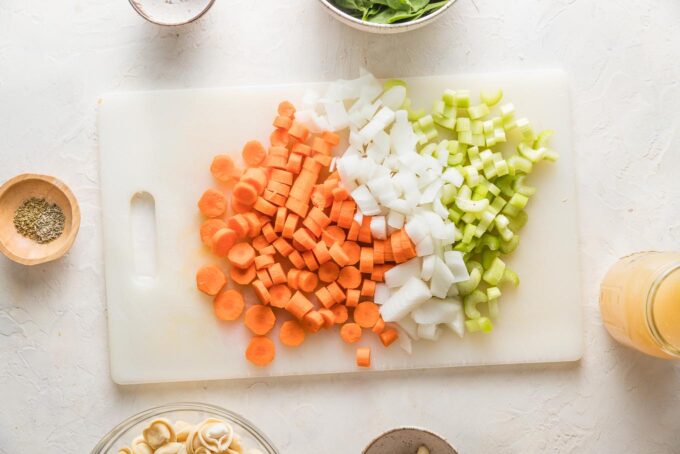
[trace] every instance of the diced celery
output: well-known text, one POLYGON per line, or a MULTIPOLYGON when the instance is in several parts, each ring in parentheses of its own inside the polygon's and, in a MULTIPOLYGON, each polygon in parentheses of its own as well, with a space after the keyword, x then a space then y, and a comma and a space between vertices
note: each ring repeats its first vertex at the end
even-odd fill
POLYGON ((503 195, 509 198, 513 195, 515 191, 513 188, 513 178, 509 176, 499 177, 499 178, 495 180, 494 184, 498 187, 503 195))
POLYGON ((463 230, 463 237, 461 241, 463 243, 470 243, 473 239, 476 228, 477 227, 473 224, 467 224, 463 230))
POLYGON ((447 162, 449 166, 457 166, 461 165, 464 161, 466 156, 462 153, 457 153, 452 155, 450 154, 448 158, 447 162))
POLYGON ((533 144, 536 137, 535 133, 528 119, 524 118, 516 119, 515 125, 519 130, 522 136, 524 142, 531 144, 533 144))
POLYGON ((463 132, 459 132, 458 135, 458 141, 463 144, 468 145, 474 145, 472 133, 469 131, 465 131, 463 132))
POLYGON ((487 270, 482 274, 482 279, 487 283, 492 286, 496 286, 500 282, 503 277, 504 272, 506 268, 505 264, 499 257, 494 258, 489 267, 485 268, 487 270))
POLYGON ((533 196, 536 192, 536 188, 529 186, 524 185, 525 176, 521 175, 516 178, 513 183, 512 187, 514 192, 517 192, 528 197, 533 196))
POLYGON ((473 134, 483 134, 484 132, 484 122, 479 120, 473 120, 475 121, 471 121, 471 130, 473 134))
POLYGON ((469 90, 457 90, 455 93, 455 103, 457 107, 465 108, 469 107, 470 103, 470 94, 469 90))
POLYGON ((482 266, 485 270, 490 269, 495 259, 499 257, 500 256, 500 252, 498 251, 489 250, 482 252, 482 258, 481 260, 482 266))
POLYGON ((470 224, 476 221, 477 219, 476 213, 468 212, 464 214, 461 219, 466 224, 470 224))
POLYGON ((451 205, 455 200, 457 193, 457 189, 453 184, 447 183, 442 187, 441 198, 442 204, 446 206, 451 205))
POLYGON ((494 184, 489 182, 487 185, 490 193, 495 196, 499 196, 500 192, 500 188, 499 188, 494 184))
POLYGON ((503 197, 499 196, 498 196, 493 199, 493 200, 490 206, 490 209, 494 215, 496 215, 503 209, 507 202, 506 201, 503 197))
POLYGON ((519 277, 515 272, 508 268, 506 268, 503 273, 502 280, 502 284, 509 283, 516 287, 519 285, 520 281, 519 277))
POLYGON ((415 110, 408 110, 408 120, 412 122, 414 122, 425 116, 427 113, 425 109, 419 109, 415 110))
POLYGON ((509 222, 508 227, 515 233, 519 232, 528 220, 528 214, 524 211, 520 211, 513 217, 509 218, 509 222))
POLYGON ((548 145, 549 138, 554 134, 554 130, 542 130, 538 135, 535 140, 533 144, 534 148, 538 148, 545 147, 548 145))
POLYGON ((504 208, 503 213, 511 217, 515 216, 521 211, 525 208, 528 202, 528 197, 520 193, 515 193, 510 199, 504 208))
POLYGON ((470 118, 474 120, 483 118, 490 113, 489 107, 485 104, 481 104, 477 105, 468 107, 468 111, 470 118))
POLYGON ((471 293, 480 285, 483 269, 479 263, 472 261, 468 261, 466 264, 470 275, 469 279, 465 281, 457 283, 456 285, 461 296, 469 295, 471 293))
POLYGON ((471 187, 475 187, 480 183, 481 179, 477 169, 473 165, 469 165, 462 168, 462 173, 465 179, 467 184, 471 187))
POLYGON ((452 221, 456 223, 457 223, 461 220, 462 213, 458 208, 454 206, 450 206, 448 209, 449 214, 448 218, 452 221))
POLYGON ((508 164, 513 170, 512 174, 514 174, 518 171, 526 174, 531 173, 533 169, 533 165, 531 161, 521 156, 517 155, 512 155, 508 160, 508 164))
POLYGON ((384 91, 386 91, 394 87, 395 86, 400 86, 407 87, 407 83, 402 80, 396 79, 389 79, 384 82, 383 87, 384 91))
POLYGON ((481 101, 489 107, 491 107, 499 103, 503 96, 503 92, 500 88, 494 91, 481 91, 480 96, 481 101))
POLYGON ((504 254, 509 254, 513 252, 517 248, 518 244, 519 246, 520 236, 516 234, 508 241, 504 241, 500 242, 500 251, 504 254))
POLYGON ((490 300, 494 300, 500 298, 502 294, 500 289, 497 287, 488 287, 486 290, 487 299, 490 300))
POLYGON ((472 194, 472 200, 476 200, 475 201, 484 199, 488 193, 488 186, 483 182, 476 186, 472 194))
POLYGON ((479 290, 475 290, 470 294, 463 298, 464 311, 467 318, 471 319, 475 319, 481 317, 481 313, 479 311, 476 306, 481 303, 487 302, 487 297, 485 293, 479 290))
POLYGON ((479 318, 465 321, 466 329, 470 332, 479 332, 477 331, 489 332, 493 330, 493 325, 490 319, 486 317, 481 317, 479 318))
POLYGON ((520 143, 517 147, 517 149, 521 155, 528 159, 533 163, 535 163, 545 158, 546 148, 535 149, 525 143, 520 143))
POLYGON ((446 89, 442 97, 443 101, 448 105, 453 106, 455 106, 456 102, 456 93, 455 91, 450 89, 446 89))
POLYGON ((489 299, 487 303, 488 310, 490 318, 491 318, 495 319, 499 317, 499 308, 498 299, 489 299))
POLYGON ((462 118, 456 118, 456 132, 467 132, 471 131, 471 123, 469 118, 460 117, 462 118))
POLYGON ((477 246, 482 246, 487 248, 492 251, 495 251, 499 249, 501 243, 499 239, 495 236, 490 234, 484 234, 480 239, 477 246))

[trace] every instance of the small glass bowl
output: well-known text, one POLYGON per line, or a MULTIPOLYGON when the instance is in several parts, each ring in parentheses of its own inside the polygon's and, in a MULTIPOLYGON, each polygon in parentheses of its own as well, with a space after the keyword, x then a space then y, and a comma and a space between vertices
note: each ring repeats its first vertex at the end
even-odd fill
POLYGON ((117 454, 119 449, 124 446, 128 446, 134 438, 142 434, 143 430, 151 420, 162 417, 173 421, 182 420, 190 423, 196 424, 209 417, 221 419, 233 425, 235 431, 241 438, 241 443, 246 451, 250 449, 258 449, 264 454, 280 454, 268 438, 248 420, 237 414, 217 406, 200 403, 192 403, 173 403, 152 408, 134 415, 119 424, 103 437, 90 454, 117 454))

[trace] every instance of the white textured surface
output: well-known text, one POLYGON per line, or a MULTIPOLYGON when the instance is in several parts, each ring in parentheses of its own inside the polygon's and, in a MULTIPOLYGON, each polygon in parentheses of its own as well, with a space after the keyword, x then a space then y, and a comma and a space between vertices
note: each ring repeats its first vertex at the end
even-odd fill
POLYGON ((335 23, 312 0, 223 0, 200 22, 177 30, 164 30, 142 22, 124 0, 4 0, 0 6, 0 179, 28 170, 54 173, 71 185, 83 208, 83 228, 71 254, 61 262, 28 270, 0 259, 0 452, 12 454, 45 450, 84 454, 112 425, 133 412, 166 401, 196 399, 226 406, 253 419, 284 452, 355 453, 381 430, 406 423, 426 426, 447 436, 464 453, 588 452, 593 453, 672 453, 680 450, 680 365, 644 357, 614 344, 603 331, 597 309, 597 283, 611 262, 620 255, 642 249, 678 249, 680 240, 680 113, 680 20, 679 1, 542 1, 462 0, 434 26, 396 37, 370 36, 335 23), (411 75, 562 66, 572 75, 575 138, 587 343, 581 365, 459 369, 400 374, 274 381, 123 387, 114 386, 108 376, 95 125, 97 96, 104 91, 193 87, 328 79, 355 74, 361 64, 381 75, 411 75))

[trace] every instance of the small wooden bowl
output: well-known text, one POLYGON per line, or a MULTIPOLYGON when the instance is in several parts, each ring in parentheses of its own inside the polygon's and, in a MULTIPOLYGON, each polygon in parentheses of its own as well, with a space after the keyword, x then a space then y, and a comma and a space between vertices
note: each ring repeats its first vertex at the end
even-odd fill
POLYGON ((431 454, 457 454, 457 451, 442 437, 424 429, 413 427, 404 427, 390 430, 382 434, 375 439, 364 449, 363 454, 415 454, 420 446, 425 446, 431 454))
POLYGON ((0 251, 10 259, 20 264, 30 266, 45 263, 61 258, 71 247, 77 235, 80 224, 80 210, 76 199, 68 187, 62 182, 54 177, 34 174, 22 174, 11 179, 0 187, 0 251), (19 234, 14 225, 14 216, 17 209, 22 203, 31 197, 44 198, 47 202, 57 204, 62 210, 65 217, 65 223, 64 230, 61 236, 51 242, 44 244, 40 244, 19 234))

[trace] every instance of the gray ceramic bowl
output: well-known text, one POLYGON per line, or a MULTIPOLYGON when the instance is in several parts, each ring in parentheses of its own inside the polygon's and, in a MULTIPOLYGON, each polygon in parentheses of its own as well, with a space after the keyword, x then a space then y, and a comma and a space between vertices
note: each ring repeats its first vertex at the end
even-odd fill
POLYGON ((329 0, 318 0, 328 13, 341 22, 354 28, 364 31, 381 34, 399 33, 417 29, 433 22, 440 17, 454 4, 456 0, 451 0, 439 9, 434 12, 413 21, 391 24, 377 24, 361 20, 346 13, 337 7, 329 0))
POLYGON ((382 434, 375 439, 364 449, 363 454, 416 454, 417 450, 422 446, 426 447, 431 454, 457 454, 457 451, 442 437, 427 430, 414 427, 405 427, 390 430, 382 434))

